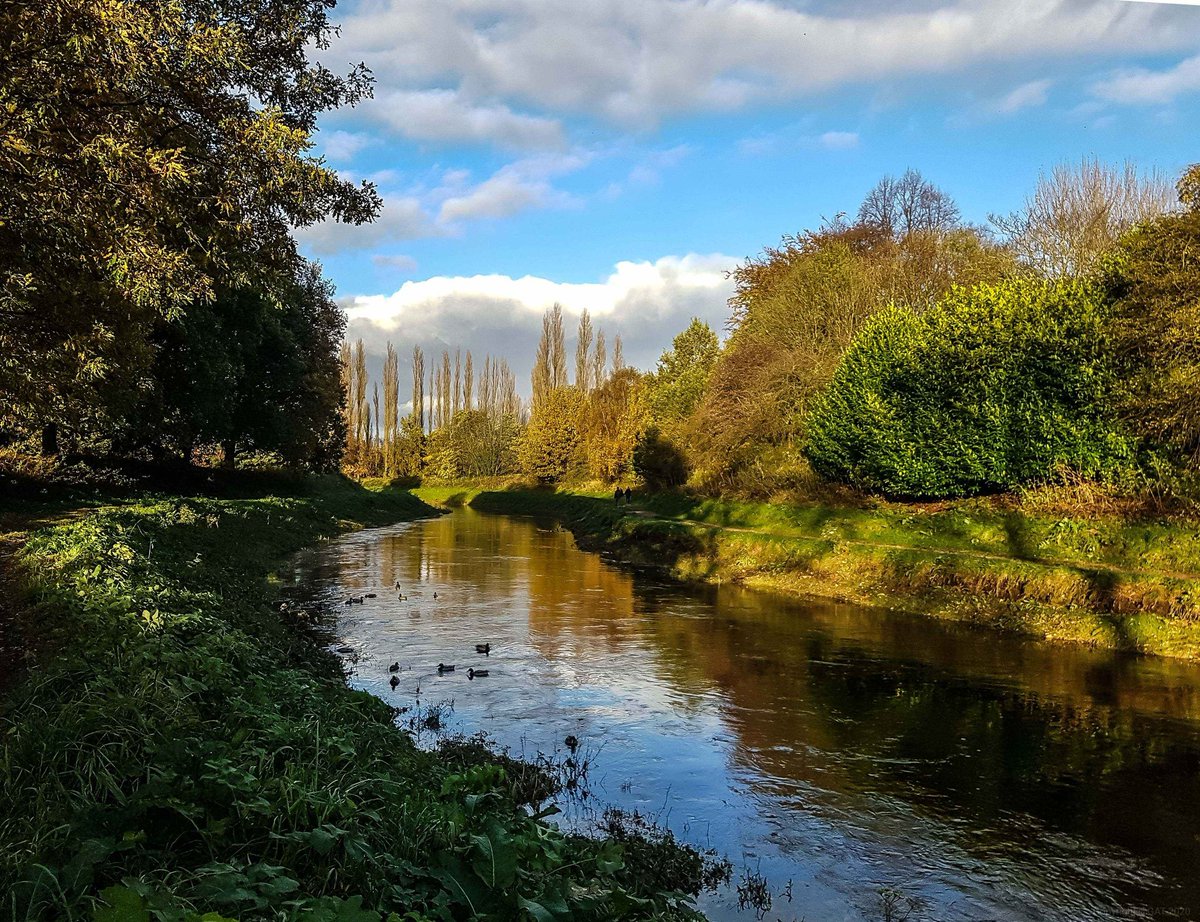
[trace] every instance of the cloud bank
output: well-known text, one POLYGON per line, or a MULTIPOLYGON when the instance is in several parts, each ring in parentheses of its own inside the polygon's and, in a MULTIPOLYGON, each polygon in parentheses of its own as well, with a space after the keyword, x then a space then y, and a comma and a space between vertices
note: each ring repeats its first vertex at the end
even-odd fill
POLYGON ((651 127, 674 115, 733 110, 760 103, 793 100, 836 87, 917 76, 959 74, 968 80, 979 70, 1023 60, 1081 58, 1194 49, 1194 12, 1183 8, 1102 0, 903 0, 887 3, 792 3, 781 0, 597 0, 590 2, 515 0, 369 0, 344 21, 343 40, 334 46, 339 58, 367 61, 383 85, 419 90, 453 106, 432 115, 417 105, 414 128, 404 128, 405 115, 384 98, 364 106, 363 113, 424 137, 483 138, 518 146, 560 143, 556 117, 571 114, 600 118, 616 125, 651 127))
MULTIPOLYGON (((381 356, 389 339, 407 364, 413 345, 419 345, 429 354, 439 355, 443 349, 471 350, 479 362, 488 353, 506 358, 526 395, 543 312, 556 302, 563 304, 570 335, 583 308, 592 314, 594 326, 605 330, 610 350, 614 335, 621 334, 627 364, 650 369, 674 336, 696 315, 720 332, 728 315, 727 301, 734 287, 725 274, 737 264, 737 259, 723 254, 667 256, 652 262, 620 262, 601 283, 569 283, 533 276, 515 278, 503 275, 444 276, 406 282, 392 295, 354 295, 341 301, 349 319, 348 338, 362 338, 369 355, 381 356)), ((574 348, 569 335, 568 350, 574 348)))

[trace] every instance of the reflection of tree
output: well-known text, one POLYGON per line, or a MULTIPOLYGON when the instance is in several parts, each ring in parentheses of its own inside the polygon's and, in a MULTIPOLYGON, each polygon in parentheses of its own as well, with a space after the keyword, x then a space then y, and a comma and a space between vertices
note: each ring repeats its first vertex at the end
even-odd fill
MULTIPOLYGON (((1068 883, 1108 874, 1089 866, 1076 875, 1064 856, 1052 872, 1036 868, 1037 858, 1051 853, 1040 837, 1059 832, 1104 848, 1123 847, 1146 860, 1122 869, 1126 882, 1147 865, 1173 882, 1190 882, 1200 849, 1195 833, 1200 823, 1200 681, 1196 667, 1165 661, 1141 660, 1008 639, 958 626, 843 605, 797 604, 737 590, 687 590, 638 578, 577 550, 569 534, 520 520, 465 511, 374 539, 356 535, 321 554, 317 576, 359 590, 400 582, 412 592, 426 580, 457 587, 448 599, 502 600, 527 611, 531 645, 550 660, 611 664, 615 655, 654 673, 651 683, 679 710, 721 707, 721 718, 736 737, 734 756, 764 793, 789 800, 800 794, 810 806, 866 814, 888 800, 927 818, 982 862, 1001 855, 1036 873, 1063 873, 1068 883)), ((1182 883, 1177 899, 1200 906, 1200 882, 1182 883)), ((1114 870, 1105 886, 1118 893, 1124 885, 1114 870)))
MULTIPOLYGON (((1050 831, 1074 835, 1099 846, 1127 848, 1175 881, 1191 881, 1200 850, 1194 833, 1200 820, 1200 734, 1165 718, 1200 719, 1195 668, 1058 649, 846 606, 786 606, 773 599, 741 593, 719 593, 712 618, 674 617, 667 599, 651 621, 662 661, 694 685, 698 671, 729 699, 726 721, 739 737, 736 755, 773 795, 803 790, 845 806, 845 796, 893 797, 961 834, 960 845, 983 859, 1003 852, 1028 861, 1027 849, 1043 851, 1034 839, 1050 831), (1188 673, 1188 684, 1169 688, 1162 680, 1188 673)), ((1192 903, 1200 902, 1200 883, 1190 883, 1192 903)))

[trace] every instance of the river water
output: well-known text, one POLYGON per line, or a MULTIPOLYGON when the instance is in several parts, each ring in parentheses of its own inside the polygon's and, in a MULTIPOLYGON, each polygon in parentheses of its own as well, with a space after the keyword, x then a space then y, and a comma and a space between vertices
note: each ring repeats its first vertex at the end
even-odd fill
POLYGON ((576 548, 570 535, 552 524, 463 510, 435 519, 348 534, 298 556, 288 594, 332 619, 355 685, 399 706, 428 709, 444 703, 448 732, 484 733, 516 754, 565 753, 563 739, 575 735, 590 760, 590 800, 566 811, 566 821, 580 823, 605 803, 646 813, 687 841, 726 854, 735 867, 731 886, 701 899, 701 908, 716 920, 755 919, 755 909, 740 906, 735 884, 762 876, 774 897, 767 920, 877 920, 885 917, 879 890, 890 888, 923 903, 911 920, 1103 920, 1200 919, 1200 667, 1041 644, 889 611, 839 604, 793 601, 733 588, 690 588, 629 571, 576 548), (392 662, 402 665, 397 689, 388 687, 392 662), (362 605, 344 606, 345 596, 372 593, 362 605), (489 670, 487 678, 468 679, 471 666, 489 670), (437 663, 455 664, 455 671, 437 675, 437 663), (473 652, 488 641, 490 657, 473 652))

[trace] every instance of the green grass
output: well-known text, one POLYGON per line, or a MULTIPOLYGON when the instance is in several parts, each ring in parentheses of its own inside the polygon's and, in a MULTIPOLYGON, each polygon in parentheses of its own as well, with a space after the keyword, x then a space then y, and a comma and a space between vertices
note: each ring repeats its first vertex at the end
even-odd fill
POLYGON ((638 494, 632 511, 614 505, 609 493, 511 489, 476 493, 458 486, 483 511, 553 517, 570 526, 584 547, 609 549, 634 564, 664 568, 683 579, 738 582, 771 590, 894 607, 957 620, 965 620, 1041 638, 1200 659, 1200 525, 1192 521, 1038 515, 986 499, 928 506, 879 503, 874 506, 748 503, 678 494, 638 494))
MULTIPOLYGON (((233 496, 144 495, 126 498, 36 527, 16 556, 25 637, 39 653, 31 670, 7 702, 0 723, 0 918, 130 920, 294 919, 363 922, 382 920, 688 918, 697 880, 650 878, 625 860, 626 847, 616 841, 564 835, 545 821, 525 773, 476 746, 426 753, 395 727, 396 712, 379 700, 347 688, 338 662, 322 649, 304 615, 280 610, 271 575, 290 552, 346 528, 431 514, 433 510, 407 492, 378 483, 369 491, 338 477, 290 484, 287 496, 249 488, 233 496)), ((15 512, 29 521, 39 510, 28 504, 15 512)))

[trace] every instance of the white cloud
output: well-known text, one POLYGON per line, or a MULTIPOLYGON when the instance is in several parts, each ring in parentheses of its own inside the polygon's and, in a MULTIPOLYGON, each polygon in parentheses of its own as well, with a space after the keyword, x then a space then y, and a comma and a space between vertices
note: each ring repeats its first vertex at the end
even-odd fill
POLYGON ((367 134, 336 130, 327 135, 318 135, 324 155, 332 162, 346 162, 352 160, 357 153, 371 143, 373 139, 367 134))
POLYGON ((819 141, 821 146, 831 150, 843 150, 857 147, 860 139, 857 132, 829 131, 820 136, 819 141))
POLYGON ((434 353, 457 347, 472 350, 477 359, 488 353, 506 358, 518 376, 519 383, 525 391, 544 311, 557 301, 563 305, 569 325, 586 306, 611 343, 614 335, 621 334, 627 363, 651 368, 659 355, 692 316, 698 316, 720 332, 728 315, 727 300, 734 288, 725 275, 738 261, 730 256, 690 254, 682 257, 668 256, 653 262, 620 262, 605 280, 595 283, 568 283, 532 276, 487 275, 464 277, 439 277, 407 282, 391 295, 359 295, 342 300, 350 321, 348 336, 362 338, 371 354, 382 354, 389 339, 404 357, 415 343, 434 353))
POLYGON ((440 235, 441 231, 434 223, 418 198, 410 196, 384 196, 382 212, 374 222, 361 225, 344 224, 334 221, 324 221, 311 226, 297 229, 295 235, 299 242, 319 255, 327 255, 351 249, 365 248, 388 242, 407 240, 440 235))
POLYGON ((417 261, 413 257, 402 254, 374 254, 372 257, 372 263, 378 267, 394 269, 399 271, 410 272, 416 269, 418 265, 417 261))
POLYGON ((562 126, 557 120, 515 112, 506 105, 496 103, 479 105, 467 101, 459 91, 444 89, 426 90, 401 90, 379 93, 375 99, 361 106, 363 114, 386 124, 402 136, 413 140, 437 142, 487 142, 514 149, 561 149, 565 144, 562 126))
POLYGON ((994 108, 997 113, 1004 115, 1013 114, 1023 109, 1044 105, 1047 99, 1051 81, 1047 79, 1040 79, 1023 84, 1017 87, 997 101, 994 108))
POLYGON ((783 0, 607 0, 548 3, 543 0, 379 0, 346 19, 337 57, 366 60, 383 85, 408 88, 451 87, 466 99, 502 101, 509 116, 529 107, 543 113, 581 113, 628 125, 652 125, 671 114, 732 109, 763 101, 794 99, 846 84, 892 80, 912 75, 971 75, 992 65, 1024 60, 1082 58, 1194 48, 1195 12, 1186 9, 1096 0, 915 0, 847 9, 844 5, 804 6, 783 0))
MULTIPOLYGON (((322 255, 377 246, 382 244, 458 233, 464 222, 504 218, 532 208, 573 207, 581 203, 578 198, 556 187, 553 180, 582 169, 597 156, 594 152, 576 150, 570 152, 537 154, 508 163, 480 182, 473 182, 470 171, 456 169, 443 171, 432 187, 418 185, 394 193, 384 191, 382 212, 374 222, 357 226, 328 221, 295 230, 296 238, 314 253, 322 255)), ((400 177, 391 171, 382 171, 367 178, 384 186, 398 181, 400 177)))
POLYGON ((1176 97, 1189 93, 1200 92, 1200 54, 1182 61, 1168 70, 1156 71, 1145 69, 1126 70, 1093 85, 1092 92, 1100 98, 1123 104, 1164 104, 1172 102, 1176 97))
POLYGON ((450 194, 442 201, 437 218, 444 226, 468 220, 504 218, 534 207, 570 207, 578 203, 574 197, 554 187, 551 181, 555 177, 575 172, 591 161, 593 155, 582 150, 566 154, 550 154, 533 156, 505 165, 484 181, 457 194, 450 194))

